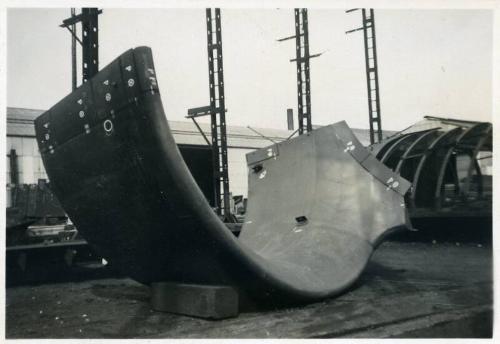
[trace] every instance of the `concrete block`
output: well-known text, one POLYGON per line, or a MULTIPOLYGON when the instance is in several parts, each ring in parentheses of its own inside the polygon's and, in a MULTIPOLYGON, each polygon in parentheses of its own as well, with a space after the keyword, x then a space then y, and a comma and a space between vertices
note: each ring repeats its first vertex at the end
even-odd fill
POLYGON ((151 285, 151 305, 154 310, 191 316, 212 319, 221 319, 238 316, 238 294, 236 290, 229 286, 183 284, 168 282, 158 282, 151 285))

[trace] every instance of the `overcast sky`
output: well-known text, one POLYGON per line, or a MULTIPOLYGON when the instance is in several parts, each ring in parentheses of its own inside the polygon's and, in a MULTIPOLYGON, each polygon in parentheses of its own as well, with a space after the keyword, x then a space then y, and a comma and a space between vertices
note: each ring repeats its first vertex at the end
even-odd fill
MULTIPOLYGON (((491 121, 492 105, 492 12, 488 10, 380 10, 375 11, 379 68, 382 125, 384 129, 401 130, 426 115, 443 116, 474 120, 491 121)), ((297 109, 295 64, 288 62, 294 55, 294 40, 278 43, 276 39, 294 34, 293 9, 264 9, 260 10, 222 9, 222 26, 227 116, 227 125, 237 125, 286 129, 286 108, 297 109)), ((152 47, 160 87, 167 117, 171 120, 184 120, 188 108, 209 105, 205 13, 203 9, 105 9, 99 21, 100 67, 104 66, 128 48, 144 45, 152 47)), ((7 36, 7 106, 48 109, 71 91, 70 33, 58 26, 70 13, 70 9, 8 9, 7 36)), ((368 128, 368 117, 362 31, 345 36, 344 31, 361 26, 361 12, 345 14, 343 10, 309 10, 310 53, 327 51, 322 56, 311 60, 312 123, 324 125, 345 119, 352 128, 368 128)))

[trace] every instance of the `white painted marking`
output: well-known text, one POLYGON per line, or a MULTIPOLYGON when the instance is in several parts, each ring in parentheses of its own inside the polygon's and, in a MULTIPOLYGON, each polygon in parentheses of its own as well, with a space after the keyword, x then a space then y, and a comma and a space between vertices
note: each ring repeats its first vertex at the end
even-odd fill
POLYGON ((113 125, 112 121, 108 119, 109 120, 104 121, 103 125, 104 129, 107 132, 105 133, 110 133, 113 129, 113 125))

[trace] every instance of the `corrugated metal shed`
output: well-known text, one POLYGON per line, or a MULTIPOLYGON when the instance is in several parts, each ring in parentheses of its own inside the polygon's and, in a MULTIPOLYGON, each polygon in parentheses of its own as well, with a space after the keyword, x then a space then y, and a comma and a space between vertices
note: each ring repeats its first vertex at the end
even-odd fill
MULTIPOLYGON (((7 109, 7 136, 35 137, 35 133, 33 123, 34 119, 44 112, 44 110, 9 107, 7 109)), ((228 144, 230 148, 246 148, 250 149, 261 148, 270 145, 272 142, 260 136, 250 129, 246 127, 238 126, 229 126, 227 131, 228 135, 228 144)), ((203 138, 192 121, 168 121, 176 141, 180 144, 191 144, 202 145, 206 144, 203 138)), ((293 131, 265 128, 252 128, 266 137, 276 141, 281 141, 289 137, 293 131)), ((363 144, 369 144, 369 131, 364 129, 353 129, 354 133, 363 144)), ((205 134, 210 138, 210 125, 207 123, 200 123, 200 126, 205 134)), ((393 132, 385 132, 386 136, 393 132)), ((313 126, 316 128, 320 126, 313 126)))
MULTIPOLYGON (((35 137, 34 125, 33 122, 35 118, 42 114, 44 110, 7 107, 7 136, 35 137)), ((269 140, 265 139, 246 127, 234 126, 228 128, 228 144, 230 148, 246 148, 253 149, 267 146, 273 143, 269 140)), ((205 145, 205 141, 192 121, 187 120, 185 121, 169 121, 171 130, 177 143, 182 144, 205 145)), ((281 141, 287 138, 292 132, 282 130, 255 128, 259 133, 276 141, 281 141)), ((210 124, 206 123, 199 123, 205 134, 210 138, 210 124)))
MULTIPOLYGON (((47 178, 35 139, 34 119, 44 112, 44 110, 8 107, 7 112, 7 151, 15 149, 18 156, 19 174, 20 183, 36 183, 39 178, 47 178)), ((251 128, 269 139, 262 137, 249 128, 240 126, 231 126, 227 128, 228 138, 228 154, 230 189, 233 195, 247 195, 247 175, 246 154, 255 149, 265 147, 272 144, 271 140, 278 142, 285 140, 291 135, 293 131, 264 128, 251 128)), ((192 121, 168 121, 177 144, 206 145, 205 141, 192 121)), ((362 129, 353 129, 356 136, 365 145, 369 143, 369 131, 362 129)), ((199 123, 203 131, 210 140, 210 125, 206 123, 199 123)), ((10 180, 9 168, 7 168, 7 180, 10 180)))
POLYGON ((44 110, 29 109, 23 108, 17 108, 7 107, 7 136, 35 137, 34 123, 33 120, 44 112, 44 110))

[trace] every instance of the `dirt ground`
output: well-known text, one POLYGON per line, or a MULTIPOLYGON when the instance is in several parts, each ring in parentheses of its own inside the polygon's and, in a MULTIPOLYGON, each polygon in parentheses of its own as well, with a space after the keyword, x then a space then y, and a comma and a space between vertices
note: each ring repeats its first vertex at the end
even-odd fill
POLYGON ((476 244, 387 242, 379 247, 362 277, 350 291, 338 297, 303 307, 241 313, 238 318, 214 321, 157 312, 150 310, 148 288, 126 278, 101 278, 75 282, 55 283, 36 286, 21 286, 6 288, 6 338, 255 338, 366 337, 489 337, 492 333, 492 247, 476 244))

